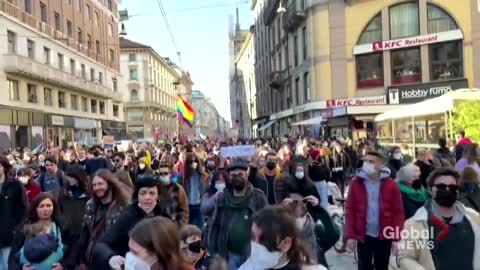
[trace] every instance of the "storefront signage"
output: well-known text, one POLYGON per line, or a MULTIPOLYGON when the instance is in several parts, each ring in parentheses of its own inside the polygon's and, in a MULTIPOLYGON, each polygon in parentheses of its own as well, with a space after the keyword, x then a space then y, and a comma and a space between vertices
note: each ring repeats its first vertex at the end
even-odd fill
POLYGON ((326 104, 327 109, 328 108, 332 108, 348 106, 355 106, 376 105, 382 105, 387 104, 386 96, 374 96, 370 97, 364 97, 347 99, 333 100, 328 100, 326 104))
POLYGON ((97 127, 97 121, 88 119, 78 118, 74 118, 74 127, 77 129, 93 129, 97 127))
POLYGON ((405 104, 421 102, 421 101, 432 98, 437 97, 454 90, 464 88, 468 88, 468 82, 465 78, 460 80, 447 81, 430 83, 410 85, 400 86, 394 86, 387 88, 388 100, 389 104, 405 104))
POLYGON ((296 107, 292 109, 288 109, 277 113, 270 116, 269 120, 274 120, 282 118, 293 115, 295 114, 313 110, 319 110, 324 109, 327 107, 325 101, 313 101, 315 102, 310 102, 302 105, 296 106, 296 107))
POLYGON ((354 47, 353 52, 354 55, 364 54, 389 50, 396 49, 411 47, 442 42, 454 40, 458 40, 463 39, 463 34, 461 30, 457 29, 457 30, 448 31, 431 34, 424 35, 405 38, 393 40, 382 41, 366 44, 358 45, 354 47))
POLYGON ((59 116, 51 115, 51 125, 54 126, 64 126, 64 118, 63 116, 59 116))

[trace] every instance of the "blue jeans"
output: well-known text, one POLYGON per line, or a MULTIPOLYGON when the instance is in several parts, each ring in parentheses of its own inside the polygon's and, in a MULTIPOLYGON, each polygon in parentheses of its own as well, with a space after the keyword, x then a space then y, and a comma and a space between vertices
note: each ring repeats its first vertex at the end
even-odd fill
POLYGON ((228 255, 228 269, 231 270, 237 270, 244 262, 242 259, 241 255, 240 255, 233 253, 229 252, 228 255))
POLYGON ((189 205, 189 224, 194 225, 196 225, 198 228, 203 229, 204 225, 204 220, 200 210, 200 205, 189 205))
POLYGON ((0 248, 0 270, 7 270, 8 268, 8 259, 10 251, 10 247, 0 248))

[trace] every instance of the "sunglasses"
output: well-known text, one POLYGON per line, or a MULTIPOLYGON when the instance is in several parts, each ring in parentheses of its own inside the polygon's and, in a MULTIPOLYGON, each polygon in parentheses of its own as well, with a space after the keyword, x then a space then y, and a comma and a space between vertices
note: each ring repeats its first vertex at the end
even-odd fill
POLYGON ((168 176, 169 173, 165 172, 162 172, 158 174, 161 176, 168 176))
POLYGON ((118 163, 122 161, 123 160, 117 159, 116 159, 113 161, 118 163))
POLYGON ((457 190, 458 192, 459 186, 454 184, 450 185, 442 184, 435 184, 437 185, 432 185, 438 189, 436 190, 440 190, 442 191, 447 190, 447 188, 451 191, 456 192, 457 190))

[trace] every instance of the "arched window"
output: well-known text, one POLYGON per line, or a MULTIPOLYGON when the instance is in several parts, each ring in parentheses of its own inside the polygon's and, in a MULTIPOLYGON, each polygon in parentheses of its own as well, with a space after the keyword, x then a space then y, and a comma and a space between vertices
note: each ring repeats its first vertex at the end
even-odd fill
MULTIPOLYGON (((430 69, 430 80, 446 80, 458 78, 463 78, 463 64, 462 57, 463 59, 462 41, 460 40, 455 41, 432 44, 429 47, 430 69)), ((428 33, 435 33, 456 30, 458 26, 454 19, 443 9, 433 4, 429 3, 427 7, 428 33)))
POLYGON ((139 101, 138 94, 137 90, 133 89, 132 91, 131 89, 130 101, 133 102, 137 102, 139 101))
MULTIPOLYGON (((380 52, 365 54, 356 56, 357 84, 357 88, 368 88, 381 87, 384 85, 383 74, 383 54, 380 52)), ((381 13, 378 13, 369 23, 364 29, 358 41, 358 45, 373 43, 382 40, 382 30, 381 13)))
POLYGON ((372 43, 383 40, 382 39, 382 30, 381 13, 379 13, 373 18, 365 28, 362 33, 358 42, 358 45, 372 43))
POLYGON ((419 35, 419 11, 418 2, 408 2, 393 6, 389 9, 390 17, 390 39, 395 39, 419 35))
POLYGON ((439 7, 433 4, 428 3, 427 8, 428 31, 428 33, 435 33, 454 30, 459 28, 455 21, 446 11, 439 7))

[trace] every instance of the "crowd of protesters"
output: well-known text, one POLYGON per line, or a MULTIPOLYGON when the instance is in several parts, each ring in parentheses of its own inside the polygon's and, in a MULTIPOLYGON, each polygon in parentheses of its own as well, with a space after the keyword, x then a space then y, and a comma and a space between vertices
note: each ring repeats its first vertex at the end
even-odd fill
POLYGON ((416 150, 414 160, 400 147, 381 149, 371 141, 363 139, 354 142, 349 138, 319 139, 274 138, 263 140, 204 140, 155 144, 131 144, 126 153, 100 146, 53 149, 38 153, 26 151, 0 156, 0 216, 3 225, 0 229, 0 270, 141 269, 162 270, 173 269, 188 270, 324 269, 330 268, 325 255, 338 241, 343 241, 346 249, 357 254, 359 269, 479 269, 480 265, 480 231, 479 147, 460 131, 457 146, 450 149, 445 140, 441 140, 436 151, 416 150), (255 144, 256 154, 245 158, 222 157, 222 147, 255 144), (399 234, 385 234, 389 230, 420 231, 430 226, 434 234, 426 238, 401 238, 399 234), (329 205, 345 201, 345 227, 332 220, 329 205), (406 245, 412 241, 435 241, 430 249, 425 245, 406 245), (340 191, 340 198, 334 198, 328 187, 334 183, 340 191), (445 226, 449 228, 446 235, 441 231, 445 226))

